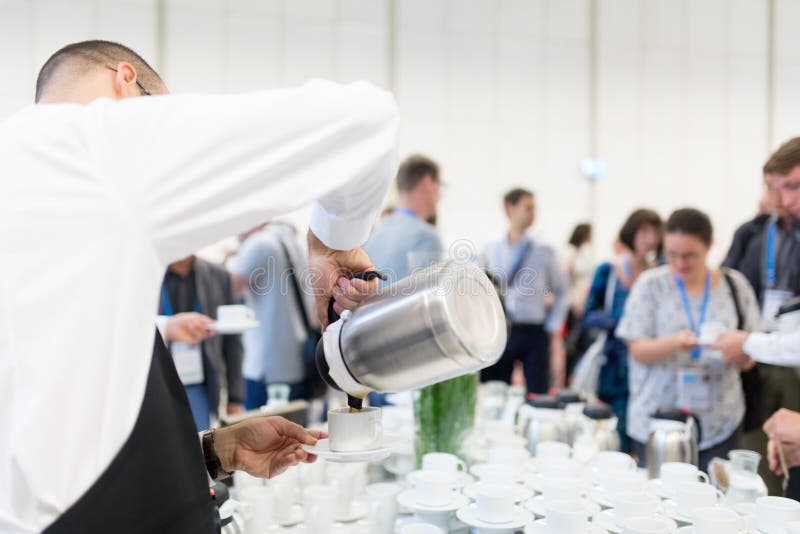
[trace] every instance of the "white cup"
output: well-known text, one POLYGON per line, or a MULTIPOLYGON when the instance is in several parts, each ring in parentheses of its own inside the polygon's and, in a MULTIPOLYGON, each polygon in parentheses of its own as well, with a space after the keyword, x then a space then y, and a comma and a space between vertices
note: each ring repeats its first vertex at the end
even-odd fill
MULTIPOLYGON (((337 504, 337 498, 336 491, 332 486, 313 485, 305 488, 303 492, 303 506, 305 527, 307 534, 315 534, 321 532, 331 532, 334 522, 334 516, 337 504)), ((260 532, 260 530, 248 530, 248 532, 260 532)))
POLYGON ((451 473, 461 471, 466 473, 466 467, 465 463, 453 454, 435 452, 426 454, 422 458, 422 469, 425 471, 439 471, 451 473))
POLYGON ((583 492, 581 488, 585 488, 583 482, 579 479, 575 477, 547 477, 541 480, 541 488, 543 497, 545 501, 556 500, 573 500, 580 497, 583 492))
POLYGON ((558 476, 577 477, 581 475, 583 467, 580 463, 573 459, 567 458, 555 458, 542 463, 539 467, 539 472, 545 477, 558 476))
POLYGON ((536 452, 537 464, 551 460, 555 458, 568 458, 571 452, 571 448, 568 444, 560 442, 541 442, 536 445, 536 452))
POLYGON ((618 526, 627 519, 639 517, 650 517, 661 511, 661 500, 654 495, 643 492, 632 492, 624 491, 616 494, 613 500, 615 516, 615 520, 618 526))
POLYGON ((217 312, 216 321, 222 324, 233 323, 239 323, 253 321, 255 318, 254 310, 245 305, 223 305, 217 307, 217 312))
POLYGON ((747 529, 747 521, 733 510, 723 507, 698 507, 694 509, 693 520, 693 526, 695 531, 700 533, 729 534, 738 534, 747 529))
POLYGON ((572 499, 565 499, 561 500, 548 501, 545 505, 545 515, 548 531, 561 534, 582 534, 586 531, 588 522, 587 509, 581 501, 572 499))
POLYGON ((800 534, 800 521, 792 521, 786 525, 786 534, 800 534))
POLYGON ((530 454, 526 449, 518 447, 495 447, 488 450, 487 457, 487 463, 490 464, 508 465, 515 466, 521 466, 530 459, 530 454))
POLYGON ((424 471, 414 476, 416 499, 418 503, 430 506, 442 506, 451 502, 457 491, 457 475, 454 473, 447 473, 436 471, 424 471))
POLYGON ((601 451, 595 457, 595 465, 598 473, 604 472, 624 470, 636 470, 636 463, 632 457, 624 453, 615 451, 601 451))
POLYGON ((379 448, 381 446, 383 434, 382 429, 381 412, 379 408, 373 407, 365 407, 361 411, 350 413, 349 407, 328 410, 328 427, 330 450, 337 452, 361 451, 379 448))
POLYGON ((367 486, 366 491, 369 509, 368 516, 369 534, 393 534, 394 530, 397 513, 397 504, 396 499, 402 488, 399 484, 391 483, 376 483, 367 486))
POLYGON ((638 517, 628 519, 622 522, 621 526, 622 534, 671 534, 677 531, 676 523, 666 518, 648 518, 638 517))
POLYGON ((443 531, 438 526, 428 523, 415 523, 413 524, 405 525, 400 529, 400 534, 443 534, 443 531))
POLYGON ((788 523, 795 521, 800 521, 800 503, 791 499, 780 497, 769 496, 756 499, 756 518, 757 528, 766 534, 783 534, 788 523))
POLYGON ((489 523, 502 523, 510 521, 514 516, 515 501, 514 500, 514 489, 511 485, 487 484, 479 489, 476 496, 477 517, 482 521, 489 523))
POLYGON ((274 512, 273 514, 275 493, 272 488, 265 486, 254 486, 243 488, 240 493, 241 500, 249 505, 250 512, 249 517, 246 522, 247 527, 247 531, 255 532, 264 531, 272 526, 274 522, 274 512))
POLYGON ((480 474, 480 482, 483 484, 514 484, 517 480, 517 475, 514 469, 508 465, 500 465, 486 464, 480 474))
POLYGON ((334 488, 337 499, 334 517, 345 517, 349 516, 355 495, 356 479, 355 469, 358 468, 358 464, 341 463, 343 464, 330 463, 327 467, 326 472, 326 477, 329 485, 334 488))
POLYGON ((296 481, 279 476, 269 482, 274 491, 274 510, 275 520, 281 522, 287 519, 296 500, 297 486, 296 481))
POLYGON ((701 478, 706 484, 709 480, 707 475, 699 470, 695 465, 687 463, 677 462, 668 462, 661 465, 660 472, 660 478, 664 487, 669 491, 673 493, 677 490, 680 485, 687 482, 694 482, 701 478))
POLYGON ((637 471, 627 470, 615 470, 597 474, 597 478, 600 485, 608 494, 609 496, 614 497, 623 492, 633 492, 642 491, 646 483, 644 475, 637 471))
POLYGON ((677 505, 679 513, 688 517, 693 517, 695 509, 703 507, 711 507, 718 506, 724 499, 723 494, 716 488, 708 483, 696 482, 684 482, 678 486, 675 496, 675 501, 677 505))

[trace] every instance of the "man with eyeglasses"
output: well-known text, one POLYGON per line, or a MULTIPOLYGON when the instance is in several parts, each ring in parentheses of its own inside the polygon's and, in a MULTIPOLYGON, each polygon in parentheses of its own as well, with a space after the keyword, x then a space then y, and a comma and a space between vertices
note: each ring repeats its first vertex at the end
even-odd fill
MULTIPOLYGON (((0 157, 4 163, 0 201, 0 266, 0 427, 5 435, 0 441, 0 532, 142 532, 203 533, 216 531, 207 477, 218 479, 237 468, 265 478, 277 475, 291 465, 316 459, 301 448, 323 435, 278 418, 262 418, 203 434, 201 444, 172 360, 154 326, 164 266, 222 238, 255 226, 277 215, 314 202, 309 231, 310 267, 315 270, 315 296, 324 326, 328 299, 334 298, 337 312, 353 307, 376 288, 376 282, 348 281, 348 274, 373 268, 362 248, 396 168, 397 111, 392 96, 363 82, 345 86, 316 80, 298 88, 228 96, 171 96, 157 73, 128 47, 104 41, 89 41, 66 46, 47 61, 38 76, 35 105, 23 109, 0 125, 0 157)), ((192 338, 202 326, 194 316, 165 327, 168 339, 192 338)))

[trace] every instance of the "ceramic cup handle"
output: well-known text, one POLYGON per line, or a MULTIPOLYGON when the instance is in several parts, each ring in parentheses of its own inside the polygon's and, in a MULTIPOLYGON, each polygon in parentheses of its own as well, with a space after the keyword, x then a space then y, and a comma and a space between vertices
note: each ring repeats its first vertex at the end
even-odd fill
POLYGON ((698 471, 698 477, 705 483, 710 483, 710 479, 708 475, 704 472, 700 471, 698 471))

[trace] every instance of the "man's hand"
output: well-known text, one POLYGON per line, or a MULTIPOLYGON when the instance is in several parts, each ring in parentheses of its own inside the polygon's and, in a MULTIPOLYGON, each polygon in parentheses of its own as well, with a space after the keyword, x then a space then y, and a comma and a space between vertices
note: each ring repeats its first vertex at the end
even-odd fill
MULTIPOLYGON (((780 460, 780 456, 778 452, 778 441, 770 439, 768 443, 767 452, 767 456, 769 468, 779 476, 784 475, 780 460)), ((781 444, 787 468, 791 468, 800 465, 800 445, 795 445, 781 444)))
POLYGON ((328 436, 322 432, 306 429, 281 417, 258 417, 241 422, 231 426, 218 429, 215 434, 215 449, 225 471, 241 470, 258 477, 271 478, 280 474, 290 467, 300 462, 309 463, 316 461, 316 456, 308 453, 301 448, 302 444, 315 445, 317 440, 328 436))
POLYGON ((238 414, 244 412, 244 405, 241 403, 233 402, 229 402, 227 405, 226 411, 228 415, 238 414))
POLYGON ((763 428, 764 431, 770 439, 779 441, 785 445, 800 446, 800 413, 784 408, 782 408, 776 412, 764 423, 763 428))
POLYGON ((195 312, 184 312, 169 317, 166 324, 165 335, 165 341, 168 342, 178 341, 192 344, 196 344, 211 336, 217 334, 208 328, 214 325, 215 321, 209 317, 195 312))
POLYGON ((308 234, 309 252, 309 268, 313 281, 313 287, 318 316, 323 329, 328 326, 328 303, 332 296, 335 300, 334 309, 338 315, 346 309, 353 309, 368 296, 376 292, 378 287, 378 280, 367 281, 355 279, 349 280, 353 275, 365 271, 374 270, 374 266, 365 252, 360 248, 347 251, 337 251, 329 248, 320 241, 310 230, 308 234))
POLYGON ((725 361, 741 370, 747 370, 753 367, 755 363, 743 350, 743 346, 748 334, 747 332, 737 330, 733 331, 724 332, 710 348, 721 352, 725 361))

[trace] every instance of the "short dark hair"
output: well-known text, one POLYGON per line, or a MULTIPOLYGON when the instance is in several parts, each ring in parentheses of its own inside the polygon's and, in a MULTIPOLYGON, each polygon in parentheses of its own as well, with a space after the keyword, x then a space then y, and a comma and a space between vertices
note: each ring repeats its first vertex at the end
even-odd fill
POLYGON ((650 226, 654 228, 658 234, 662 234, 663 223, 661 218, 655 211, 648 209, 637 209, 629 215, 619 232, 618 236, 618 240, 632 252, 635 248, 635 236, 643 227, 650 226))
POLYGON ((522 198, 529 197, 533 197, 534 193, 529 190, 521 188, 515 188, 507 192, 504 196, 504 206, 512 205, 516 205, 522 198))
POLYGON ((397 189, 401 192, 407 192, 413 190, 426 176, 430 176, 433 181, 439 182, 439 168, 438 164, 428 157, 419 154, 415 154, 405 159, 400 165, 396 179, 397 189))
POLYGON ((674 211, 669 217, 666 223, 666 233, 678 233, 693 236, 697 238, 707 246, 711 244, 713 237, 713 227, 710 218, 702 211, 692 208, 683 208, 674 211))
POLYGON ((115 67, 118 62, 123 61, 130 63, 137 70, 137 80, 147 91, 152 92, 165 86, 163 81, 154 69, 138 54, 128 47, 118 43, 100 40, 89 40, 68 45, 55 52, 43 65, 38 75, 36 83, 35 102, 39 101, 50 84, 67 68, 71 69, 70 74, 81 73, 91 68, 102 66, 115 67))
POLYGON ((592 227, 590 223, 578 223, 573 230, 568 242, 571 245, 578 248, 591 239, 592 227))
POLYGON ((764 174, 778 174, 785 175, 790 173, 792 169, 800 164, 800 137, 795 137, 785 142, 773 153, 765 164, 763 170, 764 174))

